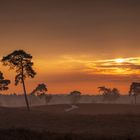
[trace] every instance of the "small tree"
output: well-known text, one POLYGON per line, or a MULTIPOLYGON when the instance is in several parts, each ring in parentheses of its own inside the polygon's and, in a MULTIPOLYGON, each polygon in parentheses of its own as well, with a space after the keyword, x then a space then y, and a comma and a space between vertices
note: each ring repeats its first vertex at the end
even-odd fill
POLYGON ((113 88, 112 91, 112 95, 116 96, 120 96, 120 93, 118 89, 117 88, 113 88))
POLYGON ((48 90, 46 85, 43 83, 42 84, 38 84, 38 86, 32 91, 31 95, 39 96, 40 97, 44 95, 45 95, 48 90))
POLYGON ((74 91, 70 92, 69 96, 71 100, 71 103, 74 105, 78 102, 81 96, 81 92, 79 91, 74 91))
POLYGON ((116 88, 112 88, 114 89, 107 88, 103 86, 102 87, 98 87, 99 89, 99 93, 100 91, 103 97, 103 101, 114 101, 118 99, 120 95, 119 90, 116 88))
POLYGON ((102 87, 98 87, 99 90, 99 94, 100 93, 103 95, 107 95, 111 93, 111 89, 109 88, 104 87, 106 86, 100 86, 102 87))
POLYGON ((3 57, 2 61, 3 65, 11 67, 9 68, 11 69, 15 69, 17 74, 15 77, 15 85, 19 85, 17 84, 22 83, 24 92, 25 100, 27 107, 28 110, 30 110, 29 104, 28 101, 26 89, 25 84, 25 79, 29 77, 33 79, 36 74, 37 73, 33 70, 32 65, 33 67, 33 62, 30 60, 32 60, 32 56, 24 51, 25 50, 17 50, 13 52, 8 55, 3 57))
POLYGON ((8 85, 10 84, 10 80, 5 79, 2 72, 0 70, 0 91, 7 90, 8 90, 8 85))
POLYGON ((129 95, 130 96, 134 96, 135 101, 135 105, 136 103, 137 98, 136 100, 137 97, 140 93, 140 83, 133 82, 130 86, 129 95))
POLYGON ((38 86, 32 91, 31 95, 37 96, 41 98, 41 97, 45 97, 46 104, 48 104, 52 98, 52 95, 48 94, 47 93, 48 89, 46 85, 47 84, 41 83, 43 84, 38 84, 38 86))

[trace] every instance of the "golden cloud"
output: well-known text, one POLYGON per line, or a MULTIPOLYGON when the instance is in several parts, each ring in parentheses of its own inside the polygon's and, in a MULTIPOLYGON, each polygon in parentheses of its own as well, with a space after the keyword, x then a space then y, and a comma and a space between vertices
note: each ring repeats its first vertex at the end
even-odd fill
POLYGON ((78 57, 66 56, 64 57, 59 62, 59 66, 61 66, 67 70, 71 71, 75 71, 84 72, 91 74, 109 74, 118 75, 135 74, 140 74, 140 57, 128 58, 116 58, 112 59, 98 60, 89 60, 85 57, 78 57))

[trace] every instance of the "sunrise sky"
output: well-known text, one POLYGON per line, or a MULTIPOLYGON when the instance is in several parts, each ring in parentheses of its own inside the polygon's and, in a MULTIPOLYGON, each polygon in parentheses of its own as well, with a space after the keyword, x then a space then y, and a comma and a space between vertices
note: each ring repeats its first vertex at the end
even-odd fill
MULTIPOLYGON (((26 81, 28 92, 31 92, 36 85, 43 82, 47 84, 49 93, 68 93, 72 90, 79 90, 84 94, 97 94, 98 92, 97 86, 102 86, 115 87, 120 90, 122 94, 127 94, 132 81, 140 81, 140 0, 0 0, 0 54, 1 58, 16 49, 22 49, 33 55, 34 67, 37 73, 35 78, 26 81)), ((7 67, 0 66, 0 70, 4 73, 5 78, 9 78, 12 82, 9 89, 6 93, 22 93, 22 86, 14 87, 14 78, 15 74, 14 71, 9 71, 7 67)))

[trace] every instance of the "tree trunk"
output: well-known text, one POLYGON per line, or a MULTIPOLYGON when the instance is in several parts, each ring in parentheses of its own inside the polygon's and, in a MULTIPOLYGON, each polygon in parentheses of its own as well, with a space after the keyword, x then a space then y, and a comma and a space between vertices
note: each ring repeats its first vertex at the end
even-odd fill
POLYGON ((23 65, 21 63, 22 69, 22 74, 21 72, 22 76, 22 80, 23 88, 24 92, 25 100, 27 107, 28 111, 30 111, 29 102, 28 101, 26 89, 24 79, 23 70, 24 72, 23 65))
POLYGON ((26 91, 24 79, 22 79, 23 88, 24 92, 25 100, 27 107, 28 111, 30 111, 29 102, 28 103, 27 92, 26 91))

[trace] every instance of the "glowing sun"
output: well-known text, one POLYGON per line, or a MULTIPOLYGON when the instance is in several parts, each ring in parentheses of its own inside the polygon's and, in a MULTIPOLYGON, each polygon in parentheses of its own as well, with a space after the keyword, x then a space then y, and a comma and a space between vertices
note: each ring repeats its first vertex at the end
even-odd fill
POLYGON ((114 60, 116 61, 114 62, 119 63, 123 63, 125 60, 121 58, 119 58, 114 60))

